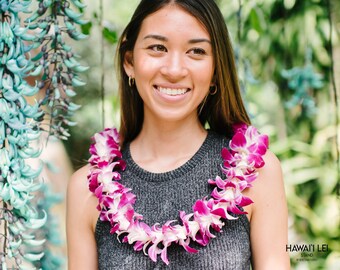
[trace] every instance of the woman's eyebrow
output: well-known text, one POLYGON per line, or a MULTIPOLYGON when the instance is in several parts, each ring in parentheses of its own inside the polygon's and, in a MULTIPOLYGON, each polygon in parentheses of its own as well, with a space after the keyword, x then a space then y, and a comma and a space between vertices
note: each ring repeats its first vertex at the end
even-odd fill
POLYGON ((187 42, 190 44, 193 44, 197 43, 206 42, 210 44, 211 44, 211 41, 209 39, 203 38, 199 38, 195 39, 191 39, 187 42))
MULTIPOLYGON (((148 34, 150 35, 146 35, 143 39, 154 39, 166 42, 167 40, 168 42, 168 38, 164 36, 156 34, 148 34)), ((195 39, 191 39, 187 42, 190 44, 194 44, 197 43, 206 42, 210 44, 211 44, 211 41, 209 39, 203 38, 193 38, 195 39)))
POLYGON ((142 39, 146 40, 144 39, 150 39, 148 38, 153 39, 154 39, 162 41, 168 41, 168 38, 165 37, 160 35, 154 34, 150 34, 148 35, 147 35, 142 39))

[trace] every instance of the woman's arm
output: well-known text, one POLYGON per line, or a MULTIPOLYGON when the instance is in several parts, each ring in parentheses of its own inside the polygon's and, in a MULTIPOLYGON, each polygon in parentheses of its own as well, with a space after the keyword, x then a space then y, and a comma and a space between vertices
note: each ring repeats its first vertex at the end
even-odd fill
POLYGON ((269 152, 264 156, 265 166, 259 170, 259 176, 249 194, 254 202, 251 207, 250 225, 251 231, 252 266, 254 270, 282 270, 290 269, 290 264, 289 255, 286 251, 286 245, 288 241, 288 214, 282 174, 280 163, 273 153, 269 152))
POLYGON ((67 209, 66 226, 68 250, 68 270, 91 270, 98 269, 96 244, 94 235, 95 225, 100 212, 96 209, 97 201, 88 188, 87 175, 89 168, 88 166, 82 168, 73 174, 68 185, 67 200, 67 209))

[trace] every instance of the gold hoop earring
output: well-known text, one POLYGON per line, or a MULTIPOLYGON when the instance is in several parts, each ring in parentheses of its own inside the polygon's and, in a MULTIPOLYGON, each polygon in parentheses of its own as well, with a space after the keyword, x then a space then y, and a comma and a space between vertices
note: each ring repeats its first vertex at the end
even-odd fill
POLYGON ((218 86, 214 85, 210 87, 209 92, 210 95, 215 95, 217 92, 217 87, 218 86))
POLYGON ((129 75, 128 83, 131 88, 135 83, 135 79, 130 76, 129 75))

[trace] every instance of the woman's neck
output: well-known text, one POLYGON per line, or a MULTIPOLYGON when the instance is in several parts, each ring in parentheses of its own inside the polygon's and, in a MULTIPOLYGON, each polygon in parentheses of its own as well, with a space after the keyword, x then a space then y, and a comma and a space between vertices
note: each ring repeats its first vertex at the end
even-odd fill
POLYGON ((198 119, 185 119, 181 121, 171 122, 159 121, 155 122, 147 118, 144 121, 142 129, 140 133, 137 137, 131 144, 130 149, 132 157, 137 164, 144 169, 153 172, 166 172, 177 168, 182 165, 192 157, 198 150, 204 141, 207 135, 207 131, 203 128, 198 119))

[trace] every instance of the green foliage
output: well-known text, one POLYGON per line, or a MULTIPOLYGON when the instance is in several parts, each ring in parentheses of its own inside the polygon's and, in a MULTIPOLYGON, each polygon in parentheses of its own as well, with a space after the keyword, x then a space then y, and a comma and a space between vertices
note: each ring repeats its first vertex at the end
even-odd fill
POLYGON ((114 44, 118 41, 117 33, 118 32, 114 30, 110 30, 108 27, 104 27, 103 30, 103 35, 106 40, 111 43, 114 44))
POLYGON ((66 139, 68 135, 67 126, 74 126, 74 122, 70 121, 70 116, 81 106, 74 104, 70 99, 76 95, 74 88, 85 84, 79 77, 79 73, 86 71, 87 67, 82 66, 79 62, 79 56, 73 53, 71 47, 65 41, 67 37, 78 41, 87 37, 77 30, 77 25, 84 25, 86 21, 81 19, 82 14, 74 11, 71 7, 71 3, 81 12, 86 6, 78 0, 39 0, 35 1, 5 0, 0 0, 0 144, 0 233, 1 249, 0 253, 1 269, 24 269, 32 265, 44 269, 61 269, 62 259, 48 248, 57 244, 58 237, 57 226, 52 217, 48 216, 51 203, 61 201, 45 189, 41 189, 41 182, 38 178, 43 166, 41 161, 36 169, 29 166, 27 160, 37 158, 41 151, 37 145, 41 130, 45 129, 40 122, 44 120, 44 116, 48 115, 50 122, 47 128, 50 133, 66 139), (28 102, 27 97, 36 95, 40 89, 47 93, 40 102, 28 102), (26 23, 26 27, 22 27, 21 18, 26 17, 25 13, 29 14, 26 23), (31 86, 27 81, 33 77, 38 80, 31 86), (41 108, 44 104, 51 110, 44 113, 41 108), (38 6, 33 13, 28 10, 35 4, 38 6), (30 57, 37 49, 38 53, 30 57))
MULTIPOLYGON (((307 1, 297 0, 286 1, 264 0, 260 1, 241 1, 242 6, 228 1, 221 1, 221 6, 224 11, 227 23, 236 40, 240 59, 248 61, 258 84, 247 84, 245 90, 246 99, 256 125, 264 132, 271 134, 271 150, 281 158, 283 169, 291 223, 289 244, 328 244, 328 251, 324 253, 314 253, 314 260, 300 262, 301 253, 291 253, 293 268, 305 266, 309 269, 336 269, 335 265, 339 264, 340 237, 339 226, 340 225, 337 192, 339 177, 337 162, 338 149, 336 144, 337 132, 335 117, 336 112, 330 105, 332 101, 330 95, 330 68, 331 62, 329 40, 330 24, 327 6, 327 1, 307 1), (235 20, 238 15, 240 20, 235 20)), ((239 65, 242 82, 247 81, 244 70, 244 65, 239 65)))

